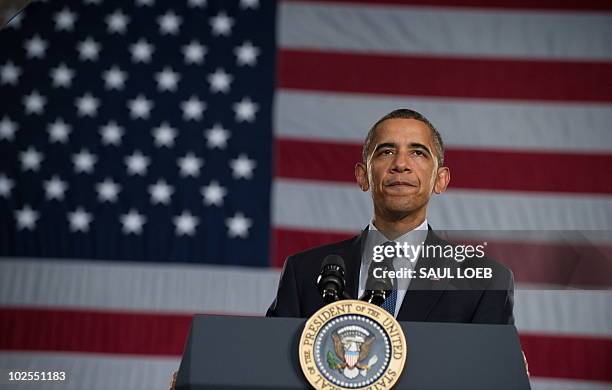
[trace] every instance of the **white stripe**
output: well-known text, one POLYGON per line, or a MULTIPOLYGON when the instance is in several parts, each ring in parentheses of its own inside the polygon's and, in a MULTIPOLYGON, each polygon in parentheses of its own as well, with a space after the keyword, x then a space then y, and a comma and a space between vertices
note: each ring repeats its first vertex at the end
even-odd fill
POLYGON ((164 390, 168 389, 173 372, 178 370, 180 359, 172 358, 131 357, 112 355, 80 354, 64 353, 27 353, 3 352, 0 356, 0 366, 4 369, 12 369, 36 371, 65 371, 69 379, 65 382, 46 383, 38 382, 12 384, 7 388, 14 389, 30 389, 35 390, 46 389, 79 390, 140 390, 164 390))
POLYGON ((531 378, 530 381, 532 390, 612 390, 612 384, 609 383, 590 381, 562 380, 543 378, 531 378))
MULTIPOLYGON (((612 198, 608 197, 506 192, 465 190, 449 190, 443 194, 434 196, 428 208, 428 222, 437 229, 476 230, 608 230, 612 229, 612 198)), ((273 224, 278 227, 285 227, 301 229, 346 232, 356 232, 364 228, 372 218, 371 200, 368 193, 361 192, 356 184, 334 183, 280 179, 273 183, 273 224)))
POLYGON ((382 53, 473 57, 501 57, 563 59, 612 60, 612 16, 608 13, 570 13, 562 11, 536 12, 413 7, 394 6, 313 4, 289 2, 281 3, 278 36, 281 47, 285 48, 382 53))
POLYGON ((549 150, 595 152, 612 152, 612 132, 609 127, 612 122, 612 108, 608 105, 587 105, 583 104, 500 102, 481 100, 471 100, 432 98, 412 98, 389 96, 296 92, 287 90, 279 90, 276 95, 275 110, 275 132, 279 138, 317 140, 362 144, 368 129, 380 118, 394 109, 402 107, 414 109, 428 117, 441 133, 446 145, 450 147, 538 150, 549 150))
POLYGON ((174 265, 93 261, 66 261, 15 259, 0 259, 0 305, 19 306, 59 306, 64 307, 150 311, 228 313, 263 315, 274 297, 279 275, 275 269, 260 269, 214 266, 174 265))

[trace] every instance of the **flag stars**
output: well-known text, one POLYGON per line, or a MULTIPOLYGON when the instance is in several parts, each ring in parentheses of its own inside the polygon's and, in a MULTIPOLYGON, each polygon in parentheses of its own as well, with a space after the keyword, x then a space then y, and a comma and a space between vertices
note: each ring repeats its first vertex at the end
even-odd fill
POLYGON ((233 78, 230 74, 226 73, 223 69, 217 68, 215 72, 208 75, 207 79, 210 85, 210 91, 213 93, 220 92, 227 93, 230 89, 230 85, 233 79, 233 78))
POLYGON ((42 114, 44 111, 44 107, 46 103, 46 98, 39 93, 38 91, 34 90, 33 92, 25 96, 23 100, 23 103, 25 107, 25 112, 28 114, 42 114))
POLYGON ((86 149, 81 149, 80 153, 73 154, 72 160, 74 167, 74 171, 77 173, 85 173, 89 174, 93 173, 94 169, 94 165, 96 164, 97 160, 97 156, 91 153, 86 149))
POLYGON ((153 102, 142 95, 138 95, 135 99, 128 101, 128 107, 130 111, 130 116, 134 119, 147 119, 150 117, 150 113, 153 107, 153 102))
POLYGON ((46 50, 48 47, 48 43, 44 40, 41 39, 39 35, 35 35, 34 37, 24 42, 24 47, 26 51, 26 56, 29 58, 44 58, 46 50))
POLYGON ((150 158, 144 155, 140 151, 136 150, 132 155, 126 157, 124 161, 127 167, 127 171, 129 175, 137 175, 142 176, 146 175, 149 163, 150 163, 150 158))
POLYGON ((35 210, 32 209, 29 205, 25 205, 22 209, 15 210, 15 217, 17 225, 17 230, 34 230, 36 226, 36 223, 39 218, 39 213, 35 210))
POLYGON ((151 59, 154 49, 153 45, 149 44, 145 39, 140 39, 134 44, 130 45, 130 50, 132 57, 132 61, 137 63, 139 62, 146 63, 150 63, 151 59))
POLYGON ((68 218, 71 232, 81 232, 85 233, 89 231, 90 225, 93 220, 92 214, 88 212, 84 209, 82 207, 78 207, 75 211, 68 213, 68 218))
POLYGON ((201 193, 203 197, 203 201, 206 206, 212 206, 210 205, 219 206, 223 206, 223 200, 227 192, 226 188, 222 187, 217 181, 211 181, 208 185, 201 188, 201 193))
POLYGON ((71 69, 67 67, 63 62, 58 67, 54 68, 50 71, 50 76, 52 80, 52 85, 55 87, 64 87, 66 88, 71 86, 73 77, 75 72, 71 69))
POLYGON ((135 209, 131 209, 128 213, 120 216, 120 221, 122 225, 122 230, 124 234, 132 234, 139 235, 142 233, 143 227, 146 222, 146 217, 135 209))
POLYGON ((156 73, 155 78, 157 82, 157 87, 159 91, 175 91, 177 87, 177 83, 179 82, 180 78, 180 73, 174 72, 171 68, 167 67, 160 72, 156 73))
POLYGON ((207 0, 188 0, 188 3, 189 7, 196 8, 202 8, 206 6, 207 4, 207 0))
POLYGON ((239 5, 241 9, 255 9, 259 7, 259 0, 240 0, 240 4, 239 5))
POLYGON ((232 170, 232 174, 234 178, 238 179, 242 178, 247 179, 251 179, 253 176, 253 171, 256 166, 255 160, 249 159, 245 154, 241 154, 239 157, 230 161, 230 166, 232 170))
POLYGON ((243 238, 247 238, 249 234, 249 229, 252 225, 251 219, 247 218, 241 212, 237 212, 233 217, 226 219, 226 225, 228 229, 228 235, 230 238, 234 238, 238 237, 243 238))
POLYGON ((181 176, 186 177, 188 176, 195 177, 199 176, 201 167, 202 167, 203 163, 202 159, 197 157, 193 152, 188 152, 184 157, 177 159, 177 163, 180 169, 181 176))
POLYGON ((89 37, 82 41, 77 45, 77 49, 79 52, 79 58, 84 61, 95 61, 98 59, 101 48, 101 45, 90 37, 89 37))
POLYGON ((130 18, 120 10, 115 10, 113 13, 108 15, 105 20, 107 25, 107 31, 110 33, 114 33, 123 34, 126 32, 128 24, 129 24, 130 18))
POLYGON ((106 89, 115 89, 119 90, 123 89, 125 82, 127 78, 127 73, 123 71, 119 68, 117 66, 113 66, 108 70, 103 73, 103 77, 105 82, 106 89))
POLYGON ((4 174, 0 174, 0 197, 5 198, 9 198, 14 187, 14 181, 9 178, 5 175, 4 174))
POLYGON ((65 192, 67 191, 68 187, 67 182, 63 181, 57 176, 53 176, 50 180, 45 181, 44 184, 45 196, 47 200, 63 200, 65 196, 65 192))
POLYGON ((256 112, 258 111, 258 105, 252 101, 247 97, 241 100, 240 102, 234 103, 233 108, 235 115, 235 120, 238 122, 251 122, 255 121, 256 112))
POLYGON ((119 146, 121 144, 121 140, 124 133, 124 129, 118 125, 115 121, 109 121, 109 123, 104 126, 100 128, 100 132, 102 144, 107 145, 119 146))
POLYGON ((59 12, 54 15, 55 29, 59 31, 71 31, 74 29, 74 25, 77 19, 77 15, 68 8, 64 8, 59 12))
POLYGON ((39 170, 41 164, 44 159, 44 155, 40 152, 38 152, 34 147, 30 147, 25 151, 20 153, 20 157, 21 166, 23 171, 31 171, 35 172, 39 170))
POLYGON ((88 92, 81 97, 77 98, 75 104, 77 107, 77 112, 79 116, 84 117, 95 117, 100 104, 98 99, 88 92))
POLYGON ((245 41, 242 45, 235 48, 234 53, 237 59, 237 65, 242 66, 248 65, 249 66, 253 66, 257 64, 257 57, 260 53, 260 49, 252 45, 251 41, 245 41))
POLYGON ((174 192, 174 188, 168 184, 163 179, 159 179, 155 184, 149 186, 148 189, 151 199, 151 204, 161 204, 166 205, 170 204, 172 196, 174 192))
POLYGON ((160 33, 165 35, 166 34, 175 35, 179 32, 179 28, 182 21, 181 17, 177 16, 173 11, 167 11, 164 15, 160 16, 157 20, 160 27, 160 33))
POLYGON ((175 231, 176 235, 181 236, 185 235, 189 236, 193 236, 195 234, 196 228, 199 223, 199 219, 188 211, 184 210, 180 215, 173 217, 173 222, 175 226, 175 231))
POLYGON ((176 129, 172 128, 167 122, 163 122, 159 127, 153 129, 154 144, 158 147, 167 147, 169 148, 174 146, 174 142, 177 135, 176 129))
POLYGON ((197 97, 192 95, 188 100, 181 103, 181 108, 183 112, 183 116, 184 120, 194 120, 198 121, 202 119, 203 112, 206 108, 206 104, 197 97))
POLYGON ((101 202, 107 202, 112 203, 117 201, 119 192, 121 191, 121 186, 110 178, 106 178, 104 181, 96 184, 96 189, 98 196, 98 200, 101 202))
POLYGON ((49 138, 50 143, 65 143, 68 141, 69 135, 71 131, 71 126, 65 122, 61 118, 57 118, 54 122, 49 124, 48 128, 49 138))
POLYGON ((200 42, 193 40, 189 44, 182 47, 182 52, 184 56, 184 60, 186 64, 202 64, 204 60, 204 56, 205 56, 207 52, 207 48, 199 43, 200 42))
POLYGON ((220 123, 215 123, 212 128, 205 131, 205 136, 207 140, 207 147, 212 149, 214 148, 225 149, 227 145, 228 140, 230 137, 230 132, 222 127, 220 123))
POLYGON ((231 30, 234 23, 234 20, 228 16, 225 12, 220 12, 215 16, 209 19, 211 27, 213 36, 227 36, 231 35, 231 30))
POLYGON ((0 69, 0 84, 5 85, 17 85, 19 77, 21 76, 22 72, 20 68, 16 66, 10 61, 6 62, 0 69))
POLYGON ((17 123, 11 120, 5 115, 0 122, 0 140, 13 141, 17 130, 17 123))

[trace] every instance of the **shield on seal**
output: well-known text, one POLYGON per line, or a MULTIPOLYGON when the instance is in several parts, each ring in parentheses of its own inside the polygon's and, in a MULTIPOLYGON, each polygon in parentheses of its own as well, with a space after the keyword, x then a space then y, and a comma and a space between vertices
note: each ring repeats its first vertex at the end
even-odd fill
POLYGON ((347 365, 351 368, 355 366, 358 362, 359 356, 359 351, 354 351, 346 350, 344 355, 347 365))

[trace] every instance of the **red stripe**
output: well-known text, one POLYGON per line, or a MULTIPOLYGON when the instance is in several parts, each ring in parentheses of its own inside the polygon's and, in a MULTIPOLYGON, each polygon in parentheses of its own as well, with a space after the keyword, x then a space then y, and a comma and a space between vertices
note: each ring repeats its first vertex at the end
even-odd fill
POLYGON ((564 336, 556 336, 537 334, 520 334, 521 344, 526 356, 530 373, 532 377, 562 378, 580 380, 594 380, 608 382, 612 382, 612 339, 564 336))
MULTIPOLYGON (((52 351, 121 354, 181 356, 192 316, 166 314, 86 311, 80 310, 29 308, 14 308, 0 307, 0 350, 27 351, 52 351)), ((612 340, 595 338, 562 336, 534 335, 521 335, 521 342, 527 356, 532 376, 608 381, 612 381, 612 373, 609 369, 612 364, 612 340)))
MULTIPOLYGON (((605 10, 612 10, 612 2, 605 0, 308 0, 308 3, 338 3, 376 5, 399 5, 416 6, 439 7, 458 7, 477 8, 494 9, 557 10, 586 11, 605 10)), ((303 2, 303 0, 282 0, 285 2, 303 2)))
POLYGON ((612 63, 600 62, 585 62, 526 60, 401 56, 281 49, 278 55, 278 87, 290 89, 360 93, 449 97, 533 100, 612 102, 612 63))
MULTIPOLYGON (((539 152, 488 150, 450 149, 445 152, 445 163, 451 170, 450 188, 519 191, 612 194, 612 155, 550 152, 539 152)), ((282 139, 276 139, 276 175, 285 178, 354 183, 354 167, 356 162, 361 161, 361 145, 282 139)))
MULTIPOLYGON (((488 256, 504 264, 513 271, 516 283, 525 283, 590 288, 602 288, 607 289, 612 287, 612 247, 608 245, 590 246, 572 244, 565 242, 525 242, 497 241, 489 239, 479 241, 473 240, 452 239, 452 242, 481 244, 487 242, 485 251, 488 256)), ((273 264, 278 267, 282 266, 287 256, 313 247, 343 240, 349 238, 358 233, 335 233, 276 228, 274 232, 275 241, 273 245, 274 256, 273 264)), ((456 236, 460 232, 453 232, 456 236)))

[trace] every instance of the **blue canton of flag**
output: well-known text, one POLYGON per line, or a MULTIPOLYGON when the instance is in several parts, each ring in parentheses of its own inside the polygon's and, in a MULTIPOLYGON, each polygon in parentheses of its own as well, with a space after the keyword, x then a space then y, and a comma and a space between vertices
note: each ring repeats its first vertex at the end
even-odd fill
POLYGON ((3 159, 0 168, 0 255, 91 259, 173 261, 264 266, 269 264, 270 201, 272 136, 271 111, 273 92, 275 49, 275 7, 274 2, 189 0, 185 2, 86 0, 82 2, 51 1, 33 2, 0 32, 0 155, 3 159))

